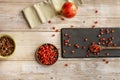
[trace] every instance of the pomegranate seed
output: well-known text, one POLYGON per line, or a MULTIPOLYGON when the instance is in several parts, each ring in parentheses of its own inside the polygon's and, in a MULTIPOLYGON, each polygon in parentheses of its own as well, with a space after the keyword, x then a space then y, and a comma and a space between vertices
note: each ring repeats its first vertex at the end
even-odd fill
POLYGON ((56 32, 60 31, 58 30, 58 29, 54 31, 56 32))
POLYGON ((89 56, 90 55, 86 55, 87 59, 89 56))
POLYGON ((110 61, 106 61, 106 64, 110 63, 108 62, 110 61))
POLYGON ((73 50, 70 52, 75 53, 75 51, 73 50))
POLYGON ((117 45, 118 44, 114 43, 113 46, 116 47, 117 45))
POLYGON ((49 20, 48 23, 51 23, 51 20, 49 20))
POLYGON ((86 49, 86 48, 83 44, 82 49, 86 49))
POLYGON ((66 53, 66 50, 63 50, 63 53, 66 53))
POLYGON ((69 44, 67 43, 63 44, 66 46, 69 44))
POLYGON ((91 45, 94 45, 95 43, 96 42, 92 42, 91 45))
POLYGON ((106 34, 109 34, 110 33, 109 29, 105 29, 106 34))
POLYGON ((85 21, 82 22, 85 23, 85 21))
POLYGON ((96 44, 100 45, 102 43, 99 42, 96 44))
POLYGON ((111 32, 114 33, 115 31, 113 28, 111 32))
POLYGON ((73 44, 68 44, 68 47, 71 47, 72 45, 73 44))
POLYGON ((64 40, 65 43, 69 43, 69 40, 64 40))
POLYGON ((108 51, 106 54, 105 52, 106 56, 110 56, 109 55, 108 51))
POLYGON ((104 34, 102 31, 100 33, 101 35, 104 34))
POLYGON ((53 79, 53 77, 49 78, 52 79, 53 79))
POLYGON ((105 38, 100 38, 100 41, 105 41, 105 38))
POLYGON ((97 26, 93 25, 92 24, 92 28, 95 28, 97 26))
POLYGON ((52 37, 56 36, 54 35, 56 34, 52 34, 52 37))
POLYGON ((65 20, 62 16, 61 20, 64 21, 65 20))
POLYGON ((98 36, 99 37, 101 37, 100 33, 98 36))
POLYGON ((100 32, 103 32, 103 28, 100 28, 100 32))
POLYGON ((74 28, 74 26, 72 25, 69 27, 74 28))
POLYGON ((106 61, 106 59, 103 59, 103 61, 106 61))
POLYGON ((64 36, 67 37, 68 35, 69 34, 65 33, 64 36))
POLYGON ((68 35, 68 38, 71 38, 71 35, 68 35))
POLYGON ((99 21, 95 21, 94 24, 97 24, 98 22, 99 21))
POLYGON ((111 37, 111 40, 114 40, 114 37, 111 37))
POLYGON ((63 65, 67 67, 69 65, 67 64, 63 65))
POLYGON ((102 45, 105 45, 105 42, 102 42, 102 45))
POLYGON ((79 48, 79 45, 77 44, 73 45, 77 48, 79 48))
POLYGON ((95 10, 95 13, 98 13, 98 10, 95 10))
POLYGON ((53 30, 55 30, 55 27, 52 27, 53 30))
POLYGON ((88 40, 88 38, 85 38, 84 41, 87 42, 88 40))

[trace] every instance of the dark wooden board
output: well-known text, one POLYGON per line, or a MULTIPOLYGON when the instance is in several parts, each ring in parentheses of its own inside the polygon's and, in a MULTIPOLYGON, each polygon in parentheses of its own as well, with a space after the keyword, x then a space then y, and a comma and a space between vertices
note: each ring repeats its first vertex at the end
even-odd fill
MULTIPOLYGON (((96 36, 100 33, 100 28, 93 28, 95 29, 91 28, 64 28, 62 29, 61 30, 61 45, 62 57, 65 58, 86 58, 86 54, 89 47, 91 43, 92 42, 94 41, 95 43, 99 42, 99 40, 100 38, 96 36), (65 46, 64 41, 64 40, 68 40, 70 41, 69 43, 73 45, 71 47, 65 46), (80 48, 77 49, 78 48, 75 48, 74 44, 77 44, 75 43, 79 44, 80 48), (71 38, 65 37, 65 35, 66 33, 71 36, 71 38), (87 36, 88 40, 86 43, 84 40, 87 36), (82 49, 81 47, 84 45, 86 48, 87 49, 82 49), (74 52, 76 53, 72 53, 72 50, 76 51, 74 52)), ((114 38, 113 43, 116 43, 118 47, 119 45, 120 47, 120 28, 108 28, 110 32, 111 33, 107 34, 106 35, 105 30, 107 28, 103 28, 103 30, 104 34, 100 36, 106 38, 106 40, 111 37, 114 36, 114 38), (110 31, 114 30, 115 32, 113 33, 110 31)), ((120 50, 102 50, 99 55, 95 55, 92 53, 91 53, 89 58, 104 57, 102 58, 107 57, 120 57, 120 50), (109 53, 109 56, 106 56, 106 53, 109 53)), ((109 46, 113 46, 113 44, 112 44, 109 46)), ((107 45, 102 45, 105 46, 107 45)))

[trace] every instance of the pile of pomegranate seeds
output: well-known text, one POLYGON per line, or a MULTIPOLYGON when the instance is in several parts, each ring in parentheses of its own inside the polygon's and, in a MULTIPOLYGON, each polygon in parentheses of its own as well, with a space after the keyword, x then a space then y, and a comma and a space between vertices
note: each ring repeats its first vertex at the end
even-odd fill
POLYGON ((39 48, 37 53, 36 54, 37 60, 43 64, 45 65, 49 65, 53 64, 57 61, 58 55, 58 51, 56 47, 51 44, 45 44, 41 46, 39 47, 41 48, 39 48))
POLYGON ((101 46, 94 44, 90 46, 90 51, 94 53, 98 53, 101 52, 102 49, 101 46))

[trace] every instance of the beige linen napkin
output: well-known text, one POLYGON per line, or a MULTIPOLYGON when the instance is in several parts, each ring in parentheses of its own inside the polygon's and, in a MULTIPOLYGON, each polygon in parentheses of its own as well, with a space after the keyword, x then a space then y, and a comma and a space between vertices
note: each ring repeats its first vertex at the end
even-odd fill
POLYGON ((81 0, 45 0, 45 1, 35 4, 34 5, 24 9, 23 10, 24 15, 27 21, 31 28, 33 28, 41 24, 42 23, 44 23, 56 16, 59 12, 60 14, 61 9, 63 4, 68 1, 72 2, 77 6, 81 5, 81 0))

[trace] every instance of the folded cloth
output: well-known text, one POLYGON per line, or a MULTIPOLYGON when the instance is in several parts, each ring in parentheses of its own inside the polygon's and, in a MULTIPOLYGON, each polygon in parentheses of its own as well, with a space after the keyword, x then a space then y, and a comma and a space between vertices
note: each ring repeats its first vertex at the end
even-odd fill
POLYGON ((62 5, 66 2, 68 2, 66 1, 72 2, 77 6, 81 5, 81 0, 45 0, 45 1, 35 4, 32 6, 28 7, 24 9, 23 8, 23 13, 27 21, 31 28, 33 28, 43 23, 44 23, 53 18, 56 16, 57 16, 57 14, 61 12, 62 5))

